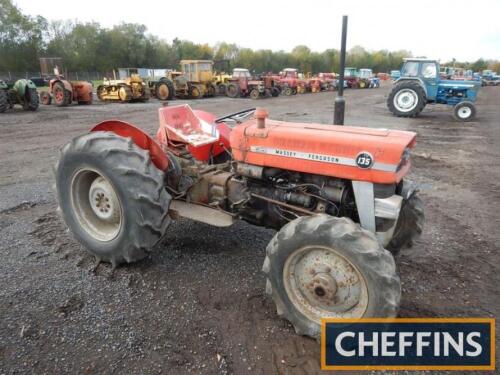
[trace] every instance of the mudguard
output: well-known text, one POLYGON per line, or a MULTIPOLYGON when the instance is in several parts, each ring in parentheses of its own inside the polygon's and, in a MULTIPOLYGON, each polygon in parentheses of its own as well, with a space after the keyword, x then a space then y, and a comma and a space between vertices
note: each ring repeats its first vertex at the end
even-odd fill
POLYGON ((66 80, 56 79, 50 81, 50 89, 52 90, 53 87, 56 82, 60 82, 63 84, 64 88, 72 93, 73 93, 73 88, 70 82, 66 80))
POLYGON ((169 163, 168 157, 157 142, 150 136, 142 130, 135 126, 123 121, 113 119, 104 121, 94 126, 91 130, 91 132, 100 131, 109 131, 126 138, 131 138, 134 143, 139 147, 145 150, 149 151, 152 162, 157 168, 163 171, 167 170, 169 163))
POLYGON ((24 79, 20 79, 15 82, 13 88, 21 98, 25 95, 27 87, 28 88, 37 90, 36 89, 36 85, 30 80, 24 79))

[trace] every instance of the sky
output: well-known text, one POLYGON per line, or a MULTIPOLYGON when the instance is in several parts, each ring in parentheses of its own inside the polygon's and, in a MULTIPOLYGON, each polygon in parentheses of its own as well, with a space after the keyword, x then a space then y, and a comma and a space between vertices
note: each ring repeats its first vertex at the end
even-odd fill
POLYGON ((96 21, 106 28, 122 22, 145 24, 150 33, 170 41, 176 37, 199 43, 215 44, 224 41, 255 49, 289 50, 298 45, 306 45, 314 51, 322 51, 329 48, 340 48, 341 23, 342 15, 349 16, 347 48, 360 45, 369 50, 396 50, 401 49, 410 50, 414 56, 423 56, 448 61, 454 58, 460 61, 474 61, 481 57, 487 59, 500 59, 500 0, 420 0, 416 1, 362 0, 341 1, 327 0, 231 0, 179 0, 175 1, 135 0, 66 0, 13 0, 24 13, 34 16, 41 15, 50 20, 63 20, 96 21))

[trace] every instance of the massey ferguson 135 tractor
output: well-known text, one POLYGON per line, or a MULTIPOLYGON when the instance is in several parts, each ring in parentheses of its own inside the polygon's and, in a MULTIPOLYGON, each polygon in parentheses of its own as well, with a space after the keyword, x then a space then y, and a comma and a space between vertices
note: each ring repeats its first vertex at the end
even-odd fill
POLYGON ((401 76, 395 82, 395 84, 387 99, 387 105, 389 109, 395 116, 402 117, 415 117, 422 111, 427 104, 443 104, 452 105, 454 118, 459 121, 470 121, 474 118, 476 111, 474 103, 477 98, 477 94, 481 86, 481 82, 470 80, 465 81, 453 80, 442 80, 439 75, 440 69, 438 61, 429 59, 417 58, 407 58, 404 62, 401 72, 401 76))
POLYGON ((421 233, 424 217, 422 204, 412 183, 404 179, 410 168, 410 152, 415 144, 416 134, 412 132, 304 123, 293 123, 269 120, 265 109, 250 109, 218 118, 207 112, 192 109, 187 105, 159 108, 160 126, 155 140, 135 126, 118 120, 104 121, 93 127, 90 132, 77 137, 63 147, 55 169, 58 199, 63 217, 74 236, 99 260, 110 262, 114 265, 141 260, 165 234, 170 221, 183 217, 221 227, 228 226, 240 219, 256 225, 272 228, 278 231, 268 245, 263 270, 267 278, 266 291, 275 301, 278 314, 292 322, 298 334, 319 337, 321 317, 355 318, 366 317, 393 317, 397 314, 401 289, 392 254, 413 241, 421 233))

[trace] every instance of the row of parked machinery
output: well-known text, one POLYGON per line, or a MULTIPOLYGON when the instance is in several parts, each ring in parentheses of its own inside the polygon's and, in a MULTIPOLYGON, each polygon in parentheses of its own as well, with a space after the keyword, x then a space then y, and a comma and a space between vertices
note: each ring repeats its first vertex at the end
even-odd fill
MULTIPOLYGON (((191 98, 212 97, 218 95, 224 95, 232 98, 247 97, 254 99, 270 97, 275 97, 281 94, 287 96, 306 93, 316 93, 322 91, 334 91, 339 83, 335 73, 320 73, 314 76, 310 73, 304 74, 293 68, 286 68, 277 74, 267 73, 253 76, 248 69, 240 68, 234 68, 229 74, 229 66, 217 72, 214 68, 214 62, 210 60, 181 60, 180 65, 180 71, 166 70, 162 76, 148 73, 155 70, 132 68, 118 68, 119 75, 118 80, 115 73, 113 79, 104 79, 103 84, 97 87, 97 95, 100 100, 107 101, 143 101, 153 97, 163 100, 170 100, 174 98, 191 98), (139 73, 146 71, 146 76, 139 73)), ((379 79, 375 77, 370 69, 363 69, 347 68, 346 72, 347 88, 360 88, 379 87, 380 83, 379 79)))

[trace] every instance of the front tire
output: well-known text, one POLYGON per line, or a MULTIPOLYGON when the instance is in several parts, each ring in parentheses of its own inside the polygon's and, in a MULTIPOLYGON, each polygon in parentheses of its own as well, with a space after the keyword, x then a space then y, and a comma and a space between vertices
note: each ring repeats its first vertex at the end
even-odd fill
POLYGON ((453 110, 453 114, 454 118, 458 121, 466 122, 471 121, 475 118, 476 113, 476 109, 475 105, 471 102, 467 101, 463 101, 454 106, 453 110))
POLYGON ((266 292, 270 294, 276 304, 278 314, 291 322, 298 334, 318 338, 320 334, 321 318, 327 318, 396 317, 400 299, 401 289, 392 255, 380 245, 375 236, 347 218, 339 218, 322 214, 314 216, 298 218, 284 226, 274 237, 267 247, 267 255, 262 268, 267 277, 266 292))
POLYGON ((402 81, 394 86, 387 99, 387 105, 392 114, 399 117, 415 117, 423 110, 426 104, 426 96, 424 91, 420 84, 410 81, 402 81))
POLYGON ((403 248, 412 246, 414 241, 420 237, 422 233, 425 220, 424 208, 422 200, 415 194, 412 194, 409 199, 403 201, 403 205, 401 209, 393 236, 387 247, 390 252, 395 255, 403 248))
POLYGON ((170 222, 168 211, 171 199, 164 187, 164 173, 155 167, 148 152, 140 148, 129 138, 120 137, 110 132, 93 132, 76 138, 63 147, 55 172, 58 199, 64 220, 77 240, 99 259, 116 265, 126 262, 130 263, 144 258, 155 244, 162 238, 170 222))

